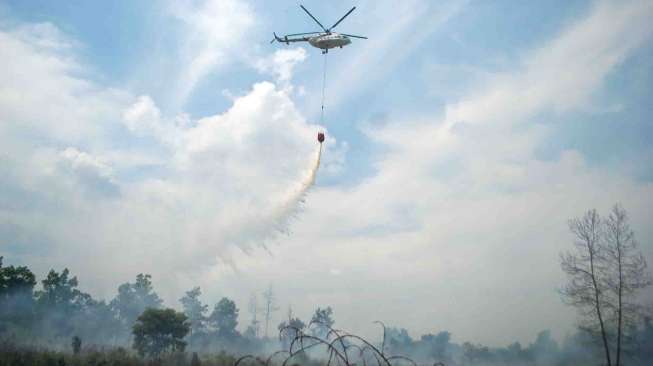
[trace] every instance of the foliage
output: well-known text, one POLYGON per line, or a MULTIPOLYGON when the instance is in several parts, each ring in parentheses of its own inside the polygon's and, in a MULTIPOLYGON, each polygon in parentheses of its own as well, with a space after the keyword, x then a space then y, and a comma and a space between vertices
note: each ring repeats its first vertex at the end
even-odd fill
POLYGON ((291 318, 287 321, 284 321, 278 325, 279 335, 282 346, 284 349, 289 348, 291 341, 301 332, 307 327, 304 322, 298 318, 289 317, 291 318))
POLYGON ((335 322, 333 319, 333 309, 329 306, 323 309, 318 307, 313 315, 309 324, 316 324, 316 327, 312 327, 313 334, 319 337, 325 337, 328 329, 332 327, 335 322))
POLYGON ((447 361, 451 358, 447 351, 450 346, 451 333, 447 331, 443 331, 434 335, 430 334, 422 335, 420 341, 425 345, 428 350, 427 357, 437 361, 447 361))
POLYGON ((240 335, 236 329, 239 321, 237 320, 239 311, 234 301, 224 297, 216 304, 213 311, 208 319, 211 326, 217 330, 218 337, 225 340, 234 340, 240 335))
MULTIPOLYGON (((33 316, 33 308, 34 304, 33 297, 33 289, 36 283, 35 275, 25 266, 16 267, 14 266, 4 267, 2 265, 3 259, 0 255, 0 324, 8 324, 15 326, 27 327, 31 324, 33 316)), ((0 325, 0 331, 2 331, 2 326, 0 325)))
POLYGON ((69 321, 82 313, 89 307, 93 306, 93 301, 90 295, 77 289, 78 285, 78 281, 76 276, 70 276, 70 271, 66 268, 60 273, 51 269, 45 279, 41 281, 42 285, 42 290, 35 292, 37 314, 43 327, 42 331, 50 333, 55 337, 67 338, 73 333, 76 323, 69 321))
POLYGON ((190 330, 186 315, 171 309, 162 309, 148 308, 138 317, 136 322, 133 327, 134 342, 133 347, 141 356, 157 357, 166 352, 183 351, 186 345, 183 339, 190 330))
POLYGON ((0 255, 0 298, 4 299, 8 297, 8 296, 17 292, 27 292, 32 291, 36 283, 34 274, 25 266, 15 267, 16 266, 3 267, 3 257, 0 255))
POLYGON ((146 308, 160 308, 162 301, 154 290, 151 281, 151 275, 142 273, 137 275, 134 283, 124 283, 118 287, 118 294, 111 302, 111 306, 121 323, 124 330, 128 330, 135 321, 139 315, 143 313, 146 308))
POLYGON ((185 296, 180 299, 184 312, 188 318, 191 329, 191 334, 203 331, 205 327, 205 323, 207 319, 205 314, 208 312, 208 305, 202 304, 199 298, 201 295, 200 287, 196 287, 185 293, 185 296))
POLYGON ((90 297, 86 294, 77 289, 78 283, 77 276, 69 277, 69 271, 66 267, 60 274, 53 270, 50 270, 46 278, 42 282, 42 290, 36 292, 36 296, 38 304, 43 307, 53 307, 61 309, 68 313, 81 308, 90 297))

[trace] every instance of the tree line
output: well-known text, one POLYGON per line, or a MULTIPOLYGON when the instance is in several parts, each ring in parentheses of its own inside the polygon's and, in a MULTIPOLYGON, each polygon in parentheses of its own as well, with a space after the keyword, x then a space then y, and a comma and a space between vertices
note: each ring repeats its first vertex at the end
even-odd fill
MULTIPOLYGON (((275 297, 271 287, 263 293, 264 307, 257 306, 255 295, 250 305, 251 322, 242 334, 238 329, 240 310, 232 299, 223 296, 209 312, 209 305, 201 302, 201 287, 192 288, 179 299, 181 311, 163 307, 163 302, 154 289, 151 274, 138 274, 133 282, 124 283, 118 287, 116 296, 110 301, 98 300, 78 289, 79 281, 67 268, 59 272, 50 270, 37 291, 36 275, 26 266, 4 266, 0 256, 0 336, 18 343, 40 345, 48 347, 80 349, 83 342, 90 345, 131 346, 143 355, 155 356, 168 351, 182 351, 189 345, 193 350, 208 351, 252 352, 276 343, 277 331, 289 324, 301 328, 305 327, 304 322, 293 316, 289 308, 288 319, 273 329, 273 338, 267 336, 272 313, 278 309, 275 297), (257 314, 263 314, 266 320, 265 336, 261 335, 257 314)), ((332 308, 318 308, 311 320, 330 325, 334 324, 332 308)), ((288 342, 287 336, 281 342, 288 342)))
MULTIPOLYGON (((27 266, 5 266, 0 256, 0 341, 71 350, 75 355, 91 344, 112 347, 133 347, 141 356, 154 357, 191 350, 206 353, 225 351, 232 354, 261 353, 288 348, 298 332, 309 332, 316 337, 325 338, 335 322, 333 309, 329 306, 317 308, 310 319, 305 321, 294 315, 290 306, 286 317, 276 328, 271 326, 272 313, 279 310, 272 286, 262 293, 263 304, 259 304, 259 296, 252 296, 248 305, 250 320, 242 333, 238 330, 240 310, 232 299, 224 297, 211 307, 201 301, 202 290, 198 287, 191 288, 179 300, 181 311, 164 307, 162 299, 155 292, 150 274, 138 274, 133 281, 120 285, 114 298, 110 301, 98 300, 78 288, 78 280, 67 268, 60 271, 50 270, 37 289, 37 278, 27 266)), ((490 347, 468 342, 456 343, 451 341, 451 333, 444 331, 413 339, 405 329, 383 326, 382 348, 394 354, 404 354, 426 362, 467 365, 580 365, 599 364, 620 366, 625 364, 644 365, 653 361, 653 323, 650 310, 641 303, 638 294, 651 284, 646 261, 640 250, 626 212, 620 205, 615 205, 606 217, 601 217, 596 210, 589 210, 583 216, 569 220, 569 228, 575 239, 572 250, 561 253, 560 264, 569 281, 559 290, 563 300, 579 312, 577 332, 558 344, 547 331, 540 332, 532 343, 524 346, 517 341, 505 347, 490 347)))

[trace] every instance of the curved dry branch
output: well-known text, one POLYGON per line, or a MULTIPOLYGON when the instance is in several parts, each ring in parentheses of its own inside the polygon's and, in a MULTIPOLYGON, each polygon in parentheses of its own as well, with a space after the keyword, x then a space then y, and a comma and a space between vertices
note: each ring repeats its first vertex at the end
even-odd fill
MULTIPOLYGON (((309 328, 314 325, 317 325, 326 329, 327 331, 325 338, 327 338, 324 340, 328 342, 331 336, 335 335, 336 339, 340 339, 340 343, 343 350, 346 365, 349 365, 349 357, 346 351, 346 346, 342 340, 340 332, 345 332, 342 330, 336 329, 324 323, 317 320, 311 320, 306 328, 309 328)), ((335 348, 335 346, 333 346, 333 342, 331 342, 331 346, 335 348)))
POLYGON ((359 359, 362 360, 363 364, 363 366, 367 366, 367 358, 364 354, 366 349, 368 348, 364 347, 360 347, 359 345, 355 344, 350 344, 346 346, 348 347, 346 348, 354 348, 358 349, 359 353, 359 359))
POLYGON ((238 366, 241 362, 249 358, 255 359, 256 361, 256 357, 252 355, 246 355, 241 357, 235 361, 234 366, 238 366))
MULTIPOLYGON (((377 362, 377 366, 381 366, 382 364, 381 359, 377 356, 377 352, 374 352, 372 349, 372 354, 375 359, 377 362)), ((363 352, 367 350, 371 350, 371 348, 367 346, 366 346, 364 347, 363 348, 363 352)))
MULTIPOLYGON (((354 339, 364 344, 375 353, 379 355, 384 362, 386 366, 392 366, 383 353, 382 353, 372 344, 363 338, 359 336, 352 334, 347 334, 339 336, 341 339, 350 338, 354 339)), ((336 338, 333 342, 340 340, 340 339, 336 338)))
POLYGON ((331 343, 320 338, 315 336, 304 334, 303 333, 294 338, 290 346, 289 353, 290 351, 290 356, 284 361, 283 366, 285 366, 290 359, 299 353, 313 347, 320 345, 326 346, 331 358, 333 355, 337 356, 337 359, 342 360, 346 365, 350 365, 347 360, 338 349, 334 347, 331 343), (293 345, 297 343, 299 342, 301 346, 299 350, 293 352, 293 345), (304 340, 314 341, 315 342, 307 346, 302 345, 304 340))
MULTIPOLYGON (((383 339, 380 350, 373 344, 361 337, 354 334, 347 333, 346 331, 333 328, 319 321, 311 321, 307 327, 303 329, 289 325, 280 328, 279 337, 282 341, 285 333, 288 336, 295 334, 290 342, 288 350, 282 350, 272 353, 265 362, 251 355, 246 355, 240 358, 233 365, 237 366, 243 361, 249 358, 253 358, 265 366, 270 366, 275 356, 282 354, 288 354, 281 366, 286 366, 290 360, 312 348, 320 346, 325 346, 328 356, 326 366, 332 366, 332 364, 339 366, 351 366, 355 365, 350 358, 349 352, 354 349, 358 350, 358 357, 362 362, 363 366, 368 366, 367 362, 370 352, 376 361, 378 366, 393 366, 392 361, 403 361, 408 362, 413 366, 417 366, 416 362, 410 358, 402 355, 386 356, 385 351, 385 345, 387 337, 387 330, 385 324, 380 321, 374 321, 383 327, 383 339), (327 330, 326 335, 322 337, 305 333, 304 329, 317 325, 327 330)), ((432 366, 446 366, 441 362, 437 362, 432 366)))
POLYGON ((288 351, 284 350, 280 350, 273 353, 266 359, 265 366, 269 366, 271 361, 276 355, 284 353, 291 353, 288 351))
POLYGON ((295 337, 303 332, 302 329, 299 328, 295 326, 289 325, 285 325, 285 326, 280 328, 279 331, 279 339, 282 340, 283 334, 283 333, 288 331, 289 329, 294 330, 295 334, 295 337))

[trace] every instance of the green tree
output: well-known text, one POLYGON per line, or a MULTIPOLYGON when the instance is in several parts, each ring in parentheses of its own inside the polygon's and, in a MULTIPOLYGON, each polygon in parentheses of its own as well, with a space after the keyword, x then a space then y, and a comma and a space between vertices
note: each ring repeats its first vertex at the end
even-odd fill
POLYGON ((451 333, 447 331, 442 331, 435 335, 431 334, 421 335, 421 341, 427 346, 428 352, 428 356, 432 357, 436 361, 449 361, 447 351, 450 346, 451 333))
POLYGON ((51 270, 42 282, 42 290, 36 292, 36 296, 37 300, 40 305, 58 309, 68 313, 80 308, 89 300, 89 295, 84 293, 77 289, 78 281, 76 276, 69 277, 70 273, 66 267, 61 273, 51 270))
POLYGON ((528 347, 527 352, 529 354, 535 359, 543 363, 553 365, 558 363, 556 358, 559 353, 559 347, 557 343, 551 336, 551 333, 548 329, 543 331, 539 332, 534 343, 533 343, 528 347))
POLYGON ((400 353, 408 354, 412 353, 413 339, 405 328, 388 327, 384 329, 385 337, 385 346, 387 350, 391 353, 397 354, 400 353))
POLYGON ((133 348, 142 356, 146 356, 156 358, 167 352, 183 352, 185 348, 186 344, 183 339, 190 330, 190 326, 184 313, 177 312, 173 309, 162 309, 148 308, 138 317, 132 328, 134 337, 133 348))
POLYGON ((479 344, 475 345, 469 342, 465 342, 462 346, 462 357, 464 364, 487 363, 492 363, 492 354, 488 347, 479 344))
POLYGON ((134 283, 125 283, 119 286, 117 296, 111 301, 111 305, 121 323, 124 330, 130 329, 139 315, 143 313, 146 308, 160 308, 162 301, 156 293, 153 288, 151 280, 151 275, 147 274, 138 274, 134 283))
POLYGON ((77 289, 78 283, 77 276, 70 277, 70 271, 66 267, 61 273, 51 270, 42 282, 42 290, 36 292, 36 298, 39 316, 42 321, 45 330, 49 330, 55 336, 68 336, 72 333, 74 326, 72 319, 93 302, 91 296, 77 289))
POLYGON ((213 311, 208 319, 212 327, 216 328, 218 337, 228 340, 233 340, 239 335, 236 329, 238 322, 238 316, 239 310, 234 301, 224 297, 216 304, 213 311))
POLYGON ((76 317, 70 320, 75 323, 75 332, 83 337, 90 344, 101 344, 116 339, 120 334, 122 327, 114 309, 103 300, 97 301, 92 299, 81 311, 76 313, 76 317))
POLYGON ((36 283, 35 276, 27 267, 23 266, 17 267, 13 266, 5 267, 2 266, 3 259, 0 255, 0 332, 2 329, 2 325, 12 324, 24 327, 30 326, 33 319, 33 310, 34 306, 33 295, 33 289, 36 283))
POLYGON ((325 337, 329 330, 335 322, 333 319, 333 309, 329 306, 323 309, 318 307, 313 315, 309 326, 313 326, 313 332, 315 336, 321 337, 325 337))
POLYGON ((206 314, 208 310, 208 305, 202 304, 200 299, 201 293, 200 287, 196 287, 191 290, 186 292, 184 297, 180 299, 184 312, 188 318, 190 323, 190 336, 192 339, 193 333, 204 331, 206 319, 206 314))
POLYGON ((36 282, 34 274, 26 266, 14 267, 16 266, 3 267, 3 258, 5 257, 0 256, 0 301, 4 300, 9 296, 19 292, 31 292, 35 286, 36 282))

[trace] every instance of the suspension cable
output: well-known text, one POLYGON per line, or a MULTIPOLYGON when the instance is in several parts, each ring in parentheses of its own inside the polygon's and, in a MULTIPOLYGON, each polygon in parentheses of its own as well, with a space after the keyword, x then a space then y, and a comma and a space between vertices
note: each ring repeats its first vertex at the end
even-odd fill
POLYGON ((321 112, 320 125, 324 125, 325 100, 326 77, 327 67, 327 54, 329 53, 324 52, 324 59, 323 78, 322 99, 321 108, 321 112))

